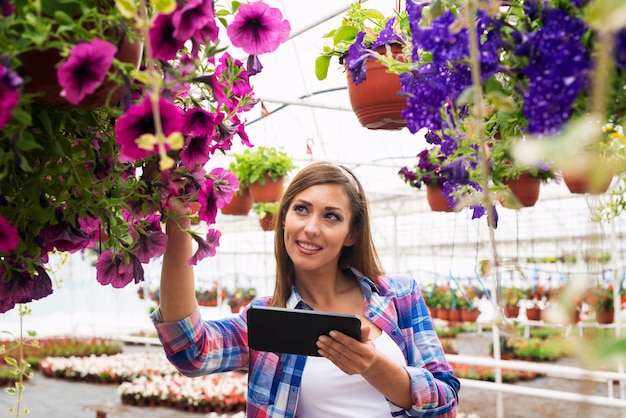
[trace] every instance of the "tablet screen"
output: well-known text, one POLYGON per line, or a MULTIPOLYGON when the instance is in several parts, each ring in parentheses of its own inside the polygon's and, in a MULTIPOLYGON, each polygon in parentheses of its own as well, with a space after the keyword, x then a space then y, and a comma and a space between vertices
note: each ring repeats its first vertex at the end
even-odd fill
POLYGON ((297 309, 293 309, 259 306, 251 306, 247 313, 248 335, 248 345, 253 350, 313 356, 319 356, 316 343, 320 335, 328 335, 330 331, 336 330, 360 340, 361 320, 355 315, 343 314, 297 309))

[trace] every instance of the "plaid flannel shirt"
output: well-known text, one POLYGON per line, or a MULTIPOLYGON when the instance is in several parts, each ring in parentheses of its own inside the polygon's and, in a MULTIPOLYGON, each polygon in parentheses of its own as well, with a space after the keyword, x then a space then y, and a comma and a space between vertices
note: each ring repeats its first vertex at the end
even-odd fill
MULTIPOLYGON (((307 357, 303 356, 255 351, 248 348, 247 339, 247 307, 239 315, 215 321, 203 321, 198 306, 190 316, 180 321, 163 323, 159 308, 153 312, 152 318, 168 359, 183 375, 194 376, 244 369, 248 370, 247 418, 294 418, 297 404, 301 380, 307 357)), ((390 402, 390 417, 456 417, 458 408, 458 394, 460 383, 447 362, 440 342, 437 336, 418 285, 412 278, 401 276, 381 276, 374 283, 354 269, 349 269, 357 278, 366 300, 364 315, 391 337, 401 349, 407 361, 406 371, 410 377, 413 405, 410 410, 405 410, 390 402)), ((294 289, 287 303, 288 308, 311 309, 300 297, 294 289)), ((270 298, 259 298, 251 303, 257 305, 269 305, 270 298)))

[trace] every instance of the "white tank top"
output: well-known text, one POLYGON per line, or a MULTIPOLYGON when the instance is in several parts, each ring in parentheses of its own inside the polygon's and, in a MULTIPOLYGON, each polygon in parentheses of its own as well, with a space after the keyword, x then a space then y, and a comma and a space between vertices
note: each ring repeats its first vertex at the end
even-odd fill
MULTIPOLYGON (((345 373, 327 359, 322 357, 308 357, 303 373, 296 414, 296 418, 360 418, 364 417, 373 418, 389 418, 391 414, 388 402, 383 395, 372 386, 360 375, 349 375, 345 373)), ((401 366, 407 366, 406 361, 402 352, 395 342, 383 331, 381 335, 374 341, 377 350, 385 355, 401 366)))

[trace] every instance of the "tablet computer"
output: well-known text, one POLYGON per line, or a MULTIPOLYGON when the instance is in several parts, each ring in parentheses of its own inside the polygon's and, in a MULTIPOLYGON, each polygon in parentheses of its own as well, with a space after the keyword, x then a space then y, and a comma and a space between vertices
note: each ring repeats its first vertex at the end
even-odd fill
POLYGON ((248 338, 248 345, 252 350, 313 356, 319 356, 316 343, 320 335, 328 335, 330 331, 335 330, 360 340, 361 321, 357 315, 332 313, 308 310, 258 306, 252 305, 247 312, 248 338))

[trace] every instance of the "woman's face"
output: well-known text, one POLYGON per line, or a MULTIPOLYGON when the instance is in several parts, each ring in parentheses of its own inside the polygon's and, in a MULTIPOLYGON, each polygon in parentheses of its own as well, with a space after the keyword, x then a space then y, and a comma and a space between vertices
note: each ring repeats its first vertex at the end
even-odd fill
POLYGON ((284 222, 284 235, 286 250, 294 265, 296 271, 313 271, 331 266, 335 268, 338 263, 339 256, 343 247, 352 245, 354 241, 354 235, 350 228, 352 214, 350 208, 349 198, 342 186, 335 184, 314 185, 296 195, 288 208, 284 222))

